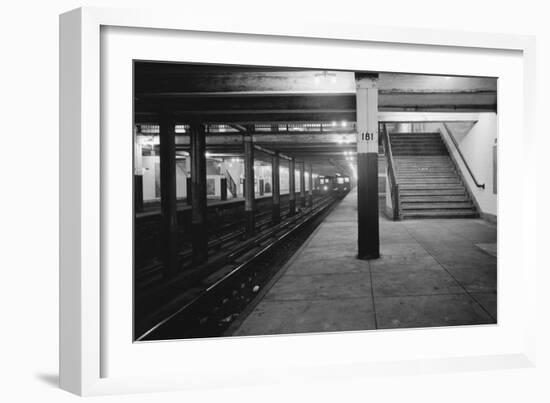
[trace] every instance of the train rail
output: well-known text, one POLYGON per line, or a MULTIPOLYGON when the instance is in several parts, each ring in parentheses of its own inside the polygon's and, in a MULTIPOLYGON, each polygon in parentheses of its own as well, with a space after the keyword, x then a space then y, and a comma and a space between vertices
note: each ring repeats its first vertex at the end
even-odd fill
POLYGON ((136 301, 136 308, 141 312, 136 317, 144 318, 135 325, 135 339, 139 341, 182 338, 209 337, 221 335, 251 302, 257 294, 267 283, 284 263, 322 220, 339 200, 331 196, 325 196, 314 201, 313 207, 304 209, 293 216, 287 218, 277 225, 259 232, 255 237, 232 246, 230 251, 219 256, 213 255, 207 264, 196 267, 170 283, 152 290, 148 290, 142 301, 136 301), (142 307, 149 306, 156 299, 156 308, 144 313, 142 307))

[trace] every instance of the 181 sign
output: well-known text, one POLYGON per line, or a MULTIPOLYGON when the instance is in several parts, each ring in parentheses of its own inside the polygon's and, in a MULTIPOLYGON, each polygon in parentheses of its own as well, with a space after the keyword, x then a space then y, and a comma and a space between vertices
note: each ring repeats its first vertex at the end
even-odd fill
POLYGON ((360 137, 361 141, 373 141, 375 138, 375 133, 363 132, 364 133, 360 133, 360 137))
POLYGON ((378 152, 377 139, 375 131, 371 132, 366 131, 364 132, 359 132, 357 137, 358 143, 357 142, 358 147, 357 151, 360 153, 374 152, 378 152))

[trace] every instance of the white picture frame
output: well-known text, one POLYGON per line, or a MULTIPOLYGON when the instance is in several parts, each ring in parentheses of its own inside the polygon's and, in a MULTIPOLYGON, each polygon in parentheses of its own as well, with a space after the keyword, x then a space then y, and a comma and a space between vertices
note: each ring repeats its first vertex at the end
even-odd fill
POLYGON ((60 15, 60 384, 62 388, 80 395, 92 395, 220 386, 291 381, 294 377, 329 381, 352 374, 356 377, 383 373, 388 374, 526 367, 535 364, 535 319, 524 314, 521 321, 500 321, 501 313, 510 295, 505 292, 511 278, 499 275, 499 323, 496 327, 392 331, 339 334, 264 337, 161 343, 140 350, 157 348, 145 353, 152 366, 164 361, 168 369, 157 375, 108 370, 106 363, 120 346, 112 343, 105 328, 110 311, 105 283, 106 252, 109 248, 104 233, 106 215, 102 210, 109 202, 110 185, 106 184, 105 177, 109 159, 109 140, 102 136, 108 129, 102 120, 102 96, 110 90, 102 80, 102 31, 107 28, 154 30, 158 32, 205 33, 252 38, 256 43, 293 41, 306 47, 318 40, 329 46, 361 46, 372 43, 380 48, 398 46, 411 52, 438 51, 485 53, 512 52, 521 68, 521 77, 515 76, 516 106, 522 105, 516 116, 511 116, 499 90, 499 109, 501 102, 510 122, 523 133, 515 145, 499 140, 503 161, 499 166, 499 196, 503 198, 499 205, 499 262, 508 260, 507 242, 518 242, 512 261, 520 265, 522 276, 516 286, 521 289, 523 312, 535 312, 537 268, 533 243, 523 242, 526 234, 535 232, 536 211, 526 207, 535 188, 535 176, 524 177, 522 184, 532 192, 520 192, 515 201, 520 202, 519 216, 506 223, 507 183, 517 180, 512 171, 503 166, 516 147, 517 156, 528 162, 534 151, 535 103, 535 39, 529 36, 437 31, 306 21, 302 25, 286 26, 273 21, 218 19, 183 21, 176 14, 165 11, 82 8, 60 15), (464 340, 465 346, 462 350, 420 350, 416 356, 406 355, 398 347, 392 356, 367 357, 361 354, 352 357, 347 351, 318 358, 308 346, 329 351, 343 343, 358 346, 366 340, 388 339, 401 344, 404 337, 410 338, 412 345, 421 338, 436 344, 438 339, 451 338, 464 340), (284 363, 266 354, 263 372, 256 371, 259 360, 244 359, 231 374, 223 362, 224 358, 236 360, 244 345, 251 355, 261 355, 271 349, 290 348, 305 352, 284 363), (168 362, 163 354, 186 346, 189 359, 182 363, 168 362), (205 351, 218 352, 220 358, 200 363, 200 354, 192 355, 190 350, 205 351), (472 345, 476 337, 499 340, 494 349, 488 350, 485 344, 472 345), (515 230, 513 238, 500 238, 502 225, 515 230), (223 356, 229 346, 236 356, 223 356))

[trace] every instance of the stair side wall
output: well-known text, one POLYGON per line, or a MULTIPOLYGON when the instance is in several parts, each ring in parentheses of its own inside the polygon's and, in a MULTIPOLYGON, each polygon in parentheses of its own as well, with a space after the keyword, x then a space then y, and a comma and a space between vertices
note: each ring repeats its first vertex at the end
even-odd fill
POLYGON ((497 137, 496 124, 496 114, 479 114, 480 121, 476 122, 468 132, 460 136, 454 135, 460 146, 467 136, 478 136, 476 140, 476 153, 470 152, 461 147, 461 150, 468 162, 478 181, 485 184, 485 189, 478 188, 475 184, 451 139, 447 130, 443 124, 437 124, 437 127, 453 161, 468 192, 478 211, 482 217, 492 222, 496 222, 497 216, 497 194, 493 193, 493 185, 492 164, 493 156, 492 145, 497 137))

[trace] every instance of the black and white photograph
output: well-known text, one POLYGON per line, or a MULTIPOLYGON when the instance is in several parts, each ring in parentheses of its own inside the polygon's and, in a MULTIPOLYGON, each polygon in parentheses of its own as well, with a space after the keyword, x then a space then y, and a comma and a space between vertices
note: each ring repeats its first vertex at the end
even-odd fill
POLYGON ((497 232, 498 169, 497 78, 376 71, 341 71, 315 66, 311 68, 180 63, 157 60, 133 60, 133 151, 133 330, 135 342, 239 336, 256 336, 497 324, 497 232))
POLYGON ((411 403, 550 403, 550 323, 548 317, 550 273, 545 253, 549 245, 548 124, 545 119, 550 106, 550 26, 544 2, 463 1, 450 4, 434 0, 377 2, 350 0, 205 1, 143 0, 25 1, 3 3, 2 46, 3 155, 2 242, 2 402, 72 403, 82 401, 128 403, 324 403, 365 401, 411 403))

